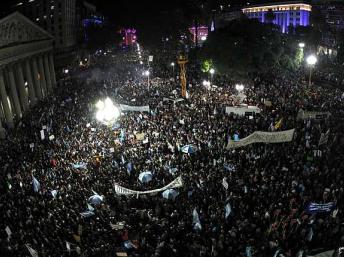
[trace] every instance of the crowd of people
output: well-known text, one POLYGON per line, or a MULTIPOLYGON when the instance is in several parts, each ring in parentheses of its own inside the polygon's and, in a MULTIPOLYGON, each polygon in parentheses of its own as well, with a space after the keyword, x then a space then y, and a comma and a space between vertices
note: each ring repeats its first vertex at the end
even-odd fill
POLYGON ((298 76, 274 70, 258 76, 244 87, 245 99, 239 100, 235 97, 238 93, 230 76, 214 75, 211 87, 204 87, 196 69, 188 68, 188 98, 178 101, 164 101, 180 98, 180 86, 175 74, 160 68, 165 64, 154 63, 149 88, 147 78, 142 76, 142 66, 136 58, 136 51, 113 53, 93 60, 93 64, 79 76, 72 78, 28 113, 0 144, 0 165, 2 169, 0 176, 0 256, 29 256, 28 246, 42 256, 240 256, 253 257, 304 256, 315 248, 336 249, 344 244, 343 205, 343 111, 343 95, 339 90, 331 88, 306 87, 298 76), (235 133, 241 139, 256 131, 282 131, 296 128, 292 142, 277 144, 256 144, 234 149, 225 149, 235 133), (150 112, 124 112, 114 124, 105 125, 95 120, 96 101, 110 97, 115 103, 136 106, 150 106, 150 112), (174 199, 165 199, 161 193, 127 196, 115 194, 114 184, 140 191, 162 188, 180 175, 184 186, 174 189, 180 194, 174 199), (254 105, 262 109, 261 113, 242 116, 225 113, 225 107, 241 104, 254 105), (297 119, 299 109, 332 113, 327 119, 297 119), (306 210, 309 203, 323 204, 333 202, 331 211, 314 213, 306 210), (151 181, 143 184, 138 178, 143 171, 149 171, 154 175, 151 181), (88 199, 96 193, 102 196, 101 204, 94 204, 88 199), (181 147, 191 145, 197 150, 192 153, 183 153, 181 147), (319 137, 329 130, 328 140, 319 146, 319 137), (145 141, 136 136, 143 133, 145 141), (80 215, 88 210, 92 215, 80 215))

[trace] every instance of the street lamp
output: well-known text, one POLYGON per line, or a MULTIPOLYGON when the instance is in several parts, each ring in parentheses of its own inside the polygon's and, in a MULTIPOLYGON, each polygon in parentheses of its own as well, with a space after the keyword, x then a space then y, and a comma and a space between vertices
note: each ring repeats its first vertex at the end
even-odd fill
POLYGON ((305 47, 305 43, 303 42, 301 42, 298 44, 300 48, 304 48, 305 47))
POLYGON ((244 90, 244 85, 242 84, 236 84, 235 87, 238 92, 242 92, 240 91, 244 90))
POLYGON ((211 76, 211 83, 212 83, 214 72, 215 74, 215 71, 212 67, 209 71, 209 72, 211 76))
POLYGON ((317 61, 317 57, 316 56, 312 54, 313 55, 309 55, 306 59, 306 61, 310 68, 309 71, 310 69, 309 78, 309 86, 311 86, 311 82, 312 70, 317 61))
POLYGON ((150 74, 149 70, 147 70, 142 74, 145 76, 147 76, 148 82, 148 91, 150 88, 150 74))
POLYGON ((173 71, 173 78, 174 76, 174 71, 175 63, 173 62, 171 62, 171 66, 173 71))

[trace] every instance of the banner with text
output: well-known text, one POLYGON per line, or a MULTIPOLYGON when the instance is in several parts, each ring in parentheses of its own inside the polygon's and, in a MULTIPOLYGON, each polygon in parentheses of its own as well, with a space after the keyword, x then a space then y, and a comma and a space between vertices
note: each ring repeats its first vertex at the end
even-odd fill
POLYGON ((229 149, 241 147, 249 145, 255 143, 277 143, 288 142, 292 141, 295 129, 290 129, 290 130, 275 132, 267 132, 257 131, 246 137, 238 141, 229 140, 231 141, 229 141, 226 148, 229 149))
POLYGON ((116 194, 121 195, 133 195, 148 194, 152 194, 167 190, 167 189, 178 188, 183 186, 183 182, 181 177, 179 176, 173 181, 169 184, 163 187, 163 188, 145 191, 137 191, 125 188, 117 184, 115 184, 115 190, 116 194))
POLYGON ((120 107, 122 111, 126 111, 141 112, 148 112, 150 111, 150 107, 148 106, 132 106, 120 104, 120 107))

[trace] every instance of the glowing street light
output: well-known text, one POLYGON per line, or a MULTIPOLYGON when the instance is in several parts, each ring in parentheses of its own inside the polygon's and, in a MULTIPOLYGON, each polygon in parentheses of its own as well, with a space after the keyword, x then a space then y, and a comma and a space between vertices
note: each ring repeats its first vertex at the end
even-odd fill
POLYGON ((143 65, 143 62, 141 61, 140 60, 140 64, 143 65))
POLYGON ((211 76, 211 83, 212 83, 214 72, 215 74, 215 71, 212 67, 209 71, 209 72, 211 76))
POLYGON ((311 82, 312 70, 314 66, 317 62, 317 58, 316 56, 312 54, 313 55, 309 55, 306 59, 307 64, 308 64, 310 69, 308 70, 310 70, 309 77, 309 86, 311 86, 311 82))
POLYGON ((317 60, 316 56, 312 54, 313 55, 308 56, 306 60, 308 65, 312 66, 316 64, 317 60))
POLYGON ((235 89, 239 92, 243 91, 244 89, 244 85, 242 84, 236 84, 235 87, 235 89))
POLYGON ((69 73, 69 70, 68 69, 64 69, 64 73, 67 74, 69 73))
POLYGON ((110 98, 106 98, 104 101, 100 100, 96 103, 96 107, 98 110, 96 114, 96 117, 98 121, 106 123, 111 123, 115 121, 120 115, 120 110, 115 106, 110 98))
POLYGON ((304 48, 305 47, 305 43, 303 42, 301 42, 298 44, 300 48, 304 48))
POLYGON ((173 74, 172 74, 174 77, 174 71, 175 63, 173 62, 171 62, 171 65, 173 74))
POLYGON ((211 81, 203 80, 202 84, 204 85, 202 86, 210 86, 210 82, 211 81))
POLYGON ((203 41, 204 41, 208 38, 206 36, 202 36, 201 39, 203 41))
POLYGON ((148 82, 148 91, 150 88, 150 74, 149 70, 145 70, 147 71, 143 72, 143 75, 146 76, 147 76, 148 82))

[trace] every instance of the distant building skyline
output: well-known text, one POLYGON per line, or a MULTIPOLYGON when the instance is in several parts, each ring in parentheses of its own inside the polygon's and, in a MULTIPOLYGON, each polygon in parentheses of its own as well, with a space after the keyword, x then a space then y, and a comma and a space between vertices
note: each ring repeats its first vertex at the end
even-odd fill
POLYGON ((267 23, 271 22, 268 16, 267 16, 269 12, 272 12, 274 16, 272 22, 274 24, 280 27, 282 33, 288 33, 290 27, 305 26, 310 26, 310 14, 312 8, 310 4, 307 4, 301 1, 290 1, 288 2, 269 2, 271 3, 252 5, 253 6, 243 8, 242 11, 248 18, 252 19, 256 19, 262 23, 267 23))

